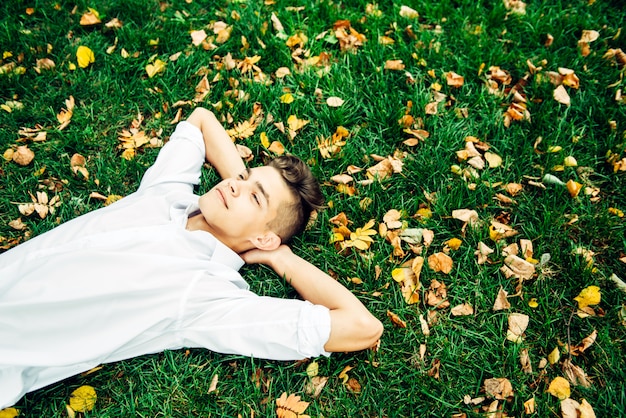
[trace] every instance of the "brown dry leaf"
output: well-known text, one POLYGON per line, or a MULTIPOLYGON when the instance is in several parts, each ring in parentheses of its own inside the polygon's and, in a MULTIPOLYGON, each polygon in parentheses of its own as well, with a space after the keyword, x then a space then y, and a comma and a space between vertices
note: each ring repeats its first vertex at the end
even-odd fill
POLYGON ((403 17, 411 19, 416 19, 419 17, 419 13, 415 10, 408 6, 404 5, 402 5, 400 9, 399 14, 402 18, 403 17))
POLYGON ((276 399, 276 403, 277 407, 276 412, 278 418, 293 418, 297 417, 306 418, 310 417, 307 415, 303 415, 304 411, 308 408, 309 402, 301 401, 301 397, 291 393, 288 397, 286 391, 279 397, 281 398, 276 399))
POLYGON ((591 334, 584 338, 579 345, 572 347, 570 347, 570 353, 575 356, 582 354, 586 349, 593 345, 597 337, 597 330, 594 330, 591 334))
POLYGON ((196 86, 195 89, 195 96, 193 100, 193 102, 198 103, 202 102, 207 95, 209 94, 210 90, 210 84, 208 80, 207 75, 205 75, 196 86))
POLYGON ((60 199, 58 195, 56 195, 51 199, 49 199, 47 193, 44 191, 37 191, 35 196, 30 193, 32 203, 18 204, 18 209, 21 214, 25 216, 29 216, 36 212, 42 220, 50 213, 54 214, 57 207, 61 205, 60 199))
POLYGON ((89 8, 88 11, 83 14, 80 19, 79 24, 82 26, 90 26, 95 25, 101 23, 100 19, 99 14, 95 9, 89 8))
POLYGON ((464 85, 464 77, 452 71, 451 71, 447 73, 446 72, 446 77, 447 85, 452 87, 459 88, 464 85))
POLYGON ((322 390, 328 382, 329 378, 321 376, 313 376, 305 386, 305 393, 312 397, 312 398, 316 398, 320 395, 322 390))
POLYGON ((31 163, 35 156, 34 152, 25 145, 21 145, 23 146, 18 146, 16 150, 11 153, 11 157, 12 161, 21 166, 26 166, 31 163))
POLYGON ((526 12, 526 3, 520 0, 503 0, 504 5, 511 13, 520 15, 524 15, 526 12))
POLYGON ((387 315, 395 326, 402 328, 406 328, 406 322, 401 319, 398 315, 394 313, 389 310, 387 310, 387 315))
POLYGON ((219 378, 218 374, 215 374, 212 379, 208 390, 207 393, 211 393, 216 391, 219 378))
POLYGON ((517 183, 509 183, 504 186, 504 187, 507 192, 512 196, 516 196, 520 192, 523 190, 523 186, 521 184, 517 183))
POLYGON ((518 343, 522 341, 522 337, 528 325, 529 321, 529 316, 524 314, 516 313, 511 313, 508 318, 507 340, 518 343))
POLYGON ((305 126, 309 123, 309 120, 299 119, 294 115, 290 115, 287 122, 290 132, 294 132, 294 136, 299 131, 305 126))
POLYGON ((428 291, 426 297, 426 301, 429 306, 437 307, 435 308, 440 309, 444 309, 450 306, 450 304, 447 300, 447 288, 445 284, 436 280, 432 280, 428 291))
POLYGON ((583 369, 574 365, 568 357, 562 362, 562 368, 563 372, 572 385, 579 385, 587 388, 591 387, 591 383, 583 369))
POLYGON ((515 255, 510 255, 505 258, 504 264, 499 270, 508 278, 513 278, 527 280, 531 280, 535 272, 535 265, 515 255))
POLYGON ((547 391, 549 393, 561 400, 569 398, 570 394, 570 385, 568 381, 564 378, 560 376, 553 379, 548 388, 547 391))
POLYGON ((403 64, 402 60, 387 60, 384 65, 384 69, 388 70, 401 71, 405 69, 405 65, 403 64))
POLYGON ((80 154, 74 153, 70 160, 70 166, 72 170, 75 175, 79 173, 82 175, 83 179, 87 180, 89 177, 89 173, 85 166, 86 164, 86 159, 80 154))
POLYGON ((467 316, 472 315, 474 314, 474 310, 473 306, 466 303, 463 303, 452 308, 450 313, 454 316, 467 316))
POLYGON ((273 141, 268 148, 268 150, 276 154, 277 155, 283 155, 285 152, 285 148, 283 144, 281 142, 277 141, 273 141))
POLYGON ((433 359, 433 364, 431 368, 427 373, 428 376, 438 380, 440 377, 440 366, 441 364, 439 359, 433 359))
POLYGON ((355 29, 351 27, 350 21, 346 20, 339 20, 334 23, 333 28, 335 36, 339 42, 341 51, 356 53, 358 48, 364 44, 367 40, 363 34, 358 33, 355 29))
POLYGON ((534 413, 536 409, 536 405, 535 398, 533 397, 524 402, 524 408, 525 414, 529 415, 534 413))
POLYGON ((489 254, 493 253, 495 251, 482 242, 478 242, 478 248, 475 252, 474 254, 477 255, 477 261, 478 265, 483 264, 487 261, 489 254))
POLYGON ((190 32, 191 40, 192 38, 192 43, 194 46, 198 46, 202 44, 202 42, 206 39, 208 35, 207 34, 204 30, 195 30, 190 32))
POLYGON ((453 260, 446 254, 442 252, 437 253, 433 254, 428 257, 428 264, 431 269, 436 272, 441 272, 447 275, 452 270, 453 264, 453 260))
POLYGON ((590 43, 598 39, 600 35, 598 31, 592 30, 583 30, 581 35, 580 42, 583 42, 590 43))
POLYGON ((61 110, 57 115, 57 119, 60 124, 56 129, 62 130, 69 124, 73 115, 73 111, 75 106, 75 102, 73 96, 70 96, 65 102, 66 108, 61 110))
POLYGON ((402 227, 402 221, 400 221, 401 216, 402 216, 401 212, 395 209, 390 209, 383 217, 383 221, 386 225, 388 229, 397 229, 402 227))
POLYGON ((571 105, 571 100, 569 95, 563 86, 564 85, 560 85, 554 90, 553 94, 553 98, 558 102, 567 106, 571 105))
POLYGON ((335 96, 332 96, 327 98, 326 102, 329 107, 340 107, 344 104, 344 100, 340 98, 335 96))
POLYGON ((484 153, 484 157, 488 164, 490 168, 495 168, 500 167, 503 161, 502 158, 498 155, 494 153, 488 152, 484 153))
POLYGON ((366 171, 369 178, 374 179, 382 180, 386 178, 391 175, 394 171, 391 161, 388 159, 384 159, 373 166, 366 169, 366 171))
POLYGON ((475 210, 463 209, 452 210, 452 218, 460 220, 465 223, 471 225, 479 219, 478 213, 475 210))
POLYGON ((507 309, 509 309, 511 306, 507 299, 508 292, 506 291, 501 287, 500 287, 499 291, 493 306, 493 311, 497 311, 507 309))
POLYGON ((528 352, 528 348, 525 348, 520 351, 520 363, 522 367, 523 372, 528 374, 532 374, 533 370, 532 371, 532 366, 528 352))
POLYGON ((486 394, 490 397, 499 400, 505 400, 510 397, 514 395, 514 392, 511 384, 509 380, 505 378, 492 378, 484 380, 484 385, 486 394))
POLYGON ((330 180, 337 183, 342 184, 348 184, 354 181, 353 177, 347 174, 341 174, 330 177, 330 180))

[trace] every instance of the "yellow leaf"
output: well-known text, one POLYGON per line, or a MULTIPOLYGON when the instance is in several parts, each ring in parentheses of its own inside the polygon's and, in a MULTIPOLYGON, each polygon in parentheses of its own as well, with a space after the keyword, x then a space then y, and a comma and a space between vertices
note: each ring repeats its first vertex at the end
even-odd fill
POLYGON ((14 418, 18 416, 20 411, 15 408, 6 408, 1 410, 0 411, 0 418, 14 418))
POLYGON ((94 388, 90 386, 84 385, 74 390, 70 396, 70 400, 69 404, 72 409, 77 412, 82 412, 91 411, 96 403, 97 397, 96 392, 94 388))
POLYGON ((548 355, 548 362, 551 364, 555 364, 559 361, 560 357, 560 351, 558 347, 555 347, 553 351, 548 355))
POLYGON ((418 219, 430 219, 432 216, 432 211, 428 208, 422 208, 418 209, 415 215, 418 219))
POLYGON ((89 48, 85 46, 79 46, 76 53, 77 61, 79 67, 84 68, 88 67, 91 63, 95 62, 95 57, 93 51, 89 48))
POLYGON ((565 157, 563 164, 566 167, 576 167, 577 165, 577 160, 572 156, 569 156, 565 157))
POLYGON ((550 384, 547 392, 551 394, 561 400, 569 398, 570 394, 570 385, 568 381, 564 378, 558 375, 550 384))
POLYGON ((280 97, 280 101, 283 103, 288 104, 292 103, 294 100, 294 98, 292 94, 290 93, 285 93, 280 97))
POLYGON ((486 159, 490 168, 495 168, 499 167, 502 163, 502 158, 496 154, 490 152, 486 152, 484 155, 485 161, 486 159))
POLYGON ((463 241, 457 238, 453 238, 447 241, 446 240, 446 244, 450 249, 454 250, 458 250, 460 247, 463 241))
POLYGON ((578 303, 579 309, 583 309, 590 305, 595 305, 599 304, 601 300, 601 295, 599 286, 588 286, 580 292, 578 296, 574 298, 578 303))
POLYGON ((533 308, 533 309, 538 307, 539 306, 538 302, 536 298, 531 298, 528 303, 529 307, 533 308))
POLYGON ((233 141, 237 139, 244 139, 249 137, 253 135, 257 127, 256 123, 252 123, 248 120, 239 123, 235 125, 232 129, 228 129, 227 132, 233 141))
POLYGON ((261 145, 265 148, 269 148, 270 144, 268 137, 265 131, 260 134, 261 145))
POLYGON ((167 63, 159 59, 156 59, 153 63, 149 64, 145 67, 146 72, 149 78, 151 78, 155 76, 155 75, 164 71, 167 63))
POLYGON ((319 372, 319 364, 315 361, 314 361, 308 365, 306 369, 307 376, 311 378, 317 376, 319 372))
POLYGON ((296 132, 303 128, 305 125, 309 123, 309 121, 307 120, 299 119, 294 115, 290 115, 287 122, 289 127, 291 130, 296 132))

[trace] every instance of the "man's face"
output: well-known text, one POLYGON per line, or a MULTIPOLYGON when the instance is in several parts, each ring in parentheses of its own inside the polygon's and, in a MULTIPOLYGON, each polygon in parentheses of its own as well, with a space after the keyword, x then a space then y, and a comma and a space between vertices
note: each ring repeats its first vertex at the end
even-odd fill
POLYGON ((243 239, 251 238, 269 231, 268 224, 275 219, 279 207, 292 199, 289 189, 279 172, 274 167, 265 166, 246 170, 236 178, 225 179, 199 198, 199 204, 200 210, 211 231, 219 239, 226 244, 239 242, 243 239))

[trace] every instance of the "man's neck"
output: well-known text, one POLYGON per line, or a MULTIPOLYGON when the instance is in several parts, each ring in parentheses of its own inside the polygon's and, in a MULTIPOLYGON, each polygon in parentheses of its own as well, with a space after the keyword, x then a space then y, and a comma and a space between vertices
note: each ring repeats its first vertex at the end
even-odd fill
POLYGON ((240 254, 251 249, 251 245, 246 241, 242 243, 230 242, 231 241, 222 236, 210 226, 200 212, 196 211, 191 213, 188 218, 186 225, 186 229, 189 231, 204 231, 210 233, 217 239, 232 250, 240 254))

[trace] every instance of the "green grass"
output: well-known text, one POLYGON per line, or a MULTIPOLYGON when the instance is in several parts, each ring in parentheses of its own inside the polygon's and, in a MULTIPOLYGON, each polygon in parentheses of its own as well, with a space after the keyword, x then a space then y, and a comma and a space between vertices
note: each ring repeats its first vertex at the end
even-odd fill
MULTIPOLYGON (((559 345, 577 344, 595 329, 598 333, 597 343, 572 361, 591 377, 592 387, 572 386, 572 399, 589 401, 598 417, 626 415, 625 374, 626 330, 617 316, 626 298, 607 278, 613 273, 626 280, 626 219, 609 213, 609 207, 626 212, 626 176, 606 163, 607 150, 626 158, 626 105, 615 100, 616 90, 624 90, 623 69, 602 56, 611 48, 624 48, 626 13, 617 0, 528 2, 525 15, 510 14, 501 2, 460 0, 452 2, 408 1, 420 14, 419 20, 400 17, 400 1, 379 1, 380 16, 366 16, 367 1, 261 2, 226 1, 204 2, 132 0, 57 2, 4 2, 0 7, 0 44, 6 56, 0 64, 17 63, 25 72, 0 74, 0 105, 12 100, 22 102, 22 109, 0 110, 0 152, 21 145, 18 129, 39 124, 47 129, 47 141, 26 143, 36 157, 26 168, 2 159, 0 168, 0 246, 43 233, 58 224, 102 206, 90 193, 126 195, 136 189, 144 171, 154 160, 159 149, 141 149, 133 161, 121 159, 117 136, 140 113, 145 117, 142 128, 170 136, 177 100, 192 100, 203 69, 211 80, 220 75, 202 105, 238 122, 248 119, 256 101, 279 122, 293 114, 311 122, 291 141, 271 123, 262 122, 253 136, 242 141, 256 155, 252 165, 261 164, 268 152, 260 144, 261 131, 311 163, 332 206, 320 213, 314 226, 294 243, 295 251, 330 272, 355 293, 386 326, 379 351, 341 354, 318 360, 321 375, 330 378, 318 399, 305 394, 306 364, 257 360, 194 349, 162 353, 106 365, 96 373, 74 377, 26 395, 16 406, 24 417, 63 416, 71 391, 84 384, 95 387, 99 398, 94 411, 85 416, 110 417, 273 416, 276 398, 284 391, 298 394, 311 403, 306 412, 312 416, 339 417, 450 416, 456 412, 478 417, 489 400, 477 406, 463 404, 463 396, 482 397, 485 378, 508 377, 516 393, 500 405, 509 416, 522 416, 526 399, 535 396, 538 416, 560 416, 559 400, 545 392, 551 379, 564 374, 557 363, 540 370, 537 363, 559 345), (379 235, 367 252, 340 253, 330 242, 332 216, 344 211, 355 229, 392 209, 404 210, 407 227, 431 229, 436 237, 423 256, 441 251, 445 241, 456 236, 464 241, 460 249, 451 253, 455 266, 448 276, 423 267, 421 303, 407 306, 390 272, 405 260, 391 257, 392 247, 379 235), (534 76, 525 88, 531 120, 503 126, 502 117, 512 98, 490 94, 484 86, 489 66, 498 66, 510 72, 514 84, 528 72, 527 59, 547 71, 571 68, 581 80, 579 90, 568 88, 572 106, 559 105, 552 97, 553 85, 534 76), (513 295, 517 283, 501 274, 502 247, 521 238, 533 241, 535 259, 549 252, 551 261, 534 279, 523 283, 523 297, 512 297, 509 311, 491 311, 500 286, 513 295), (396 149, 406 153, 402 172, 368 186, 356 185, 356 196, 339 193, 328 179, 354 165, 366 168, 374 164, 370 154, 391 155, 396 149), (468 134, 480 138, 505 160, 501 167, 482 169, 474 190, 449 168, 456 160, 468 134), (419 316, 432 308, 422 302, 432 279, 446 283, 451 306, 466 302, 474 306, 475 315, 456 318, 443 309, 429 336, 422 335, 419 316), (332 63, 325 74, 298 70, 283 39, 276 36, 270 17, 274 12, 289 34, 305 32, 310 56, 330 53, 332 63), (20 216, 16 203, 26 203, 44 182, 56 182, 62 205, 47 219, 21 216, 28 229, 16 231, 7 224, 20 216), (368 39, 354 54, 340 51, 339 44, 316 37, 343 18, 368 39), (233 27, 230 39, 211 52, 192 45, 188 34, 220 19, 233 27), (273 81, 268 85, 251 82, 247 75, 214 66, 228 52, 237 60, 260 54, 259 68, 273 81), (601 286, 603 315, 582 319, 575 315, 575 296, 588 285, 601 286), (575 199, 559 186, 533 187, 528 180, 539 181, 547 173, 600 189, 597 202, 582 193, 575 199), (409 103, 431 137, 413 148, 402 143, 407 137, 398 123, 409 103), (352 133, 339 154, 327 161, 320 156, 315 138, 330 136, 340 124, 352 133), (521 345, 505 341, 509 312, 527 313, 531 320, 521 345), (100 13, 103 23, 117 17, 124 23, 120 30, 81 27, 78 20, 90 6, 100 13), (519 235, 494 244, 486 227, 493 217, 506 217, 519 235), (525 185, 514 205, 504 206, 492 198, 502 190, 489 184, 513 182, 525 185), (476 209, 484 225, 462 232, 462 222, 451 218, 453 209, 476 209), (96 61, 88 68, 69 69, 80 44, 93 49, 96 61), (60 132, 56 116, 71 94, 77 102, 70 125, 60 132), (73 175, 68 161, 75 152, 88 158, 89 181, 73 175), (584 29, 600 31, 589 56, 583 56, 576 45, 584 29), (451 104, 440 103, 437 115, 424 114, 436 82, 451 104), (477 265, 474 251, 481 240, 496 250, 487 264, 477 265), (339 375, 346 365, 363 388, 358 395, 347 389, 339 375), (144 67, 156 58, 169 62, 165 71, 149 79, 144 67), (345 99, 343 107, 331 108, 316 98, 316 90, 345 99), (528 349, 534 373, 524 374, 519 363, 520 350, 528 349), (445 75, 449 70, 466 77, 461 88, 447 86, 445 75), (38 58, 52 58, 56 68, 37 73, 33 68, 38 58), (224 96, 235 81, 250 99, 238 100, 224 96), (581 247, 595 252, 593 269, 572 250, 581 247), (579 166, 552 171, 567 154, 576 157, 579 166), (406 328, 394 328, 386 313, 391 310, 407 322, 406 328), (402 59, 406 71, 383 70, 385 61, 402 59), (422 205, 431 209, 433 217, 421 221, 412 216, 422 205), (560 145, 560 153, 537 153, 532 146, 541 137, 540 151, 560 145), (279 67, 290 67, 292 74, 280 80, 271 77, 279 67), (440 379, 427 375, 436 358, 440 363, 440 379), (280 103, 286 88, 296 97, 292 104, 280 103), (218 391, 208 393, 212 376, 219 375, 218 391), (392 45, 380 45, 377 40, 383 34, 396 40, 392 45), (428 347, 424 361, 419 356, 420 343, 428 347), (551 47, 543 46, 548 33, 555 37, 551 47), (358 205, 365 197, 372 201, 366 209, 358 205), (467 109, 468 118, 458 118, 458 109, 467 109), (167 59, 176 52, 183 52, 175 63, 167 59), (242 36, 247 39, 250 49, 242 51, 242 36), (538 308, 528 306, 531 297, 538 299, 538 308), (364 281, 357 285, 347 279, 356 276, 364 281), (105 52, 118 39, 112 55, 105 52), (408 84, 406 70, 416 81, 408 84)), ((245 267, 243 273, 257 293, 294 298, 294 292, 265 267, 245 267)), ((201 192, 217 177, 207 169, 201 192)))

